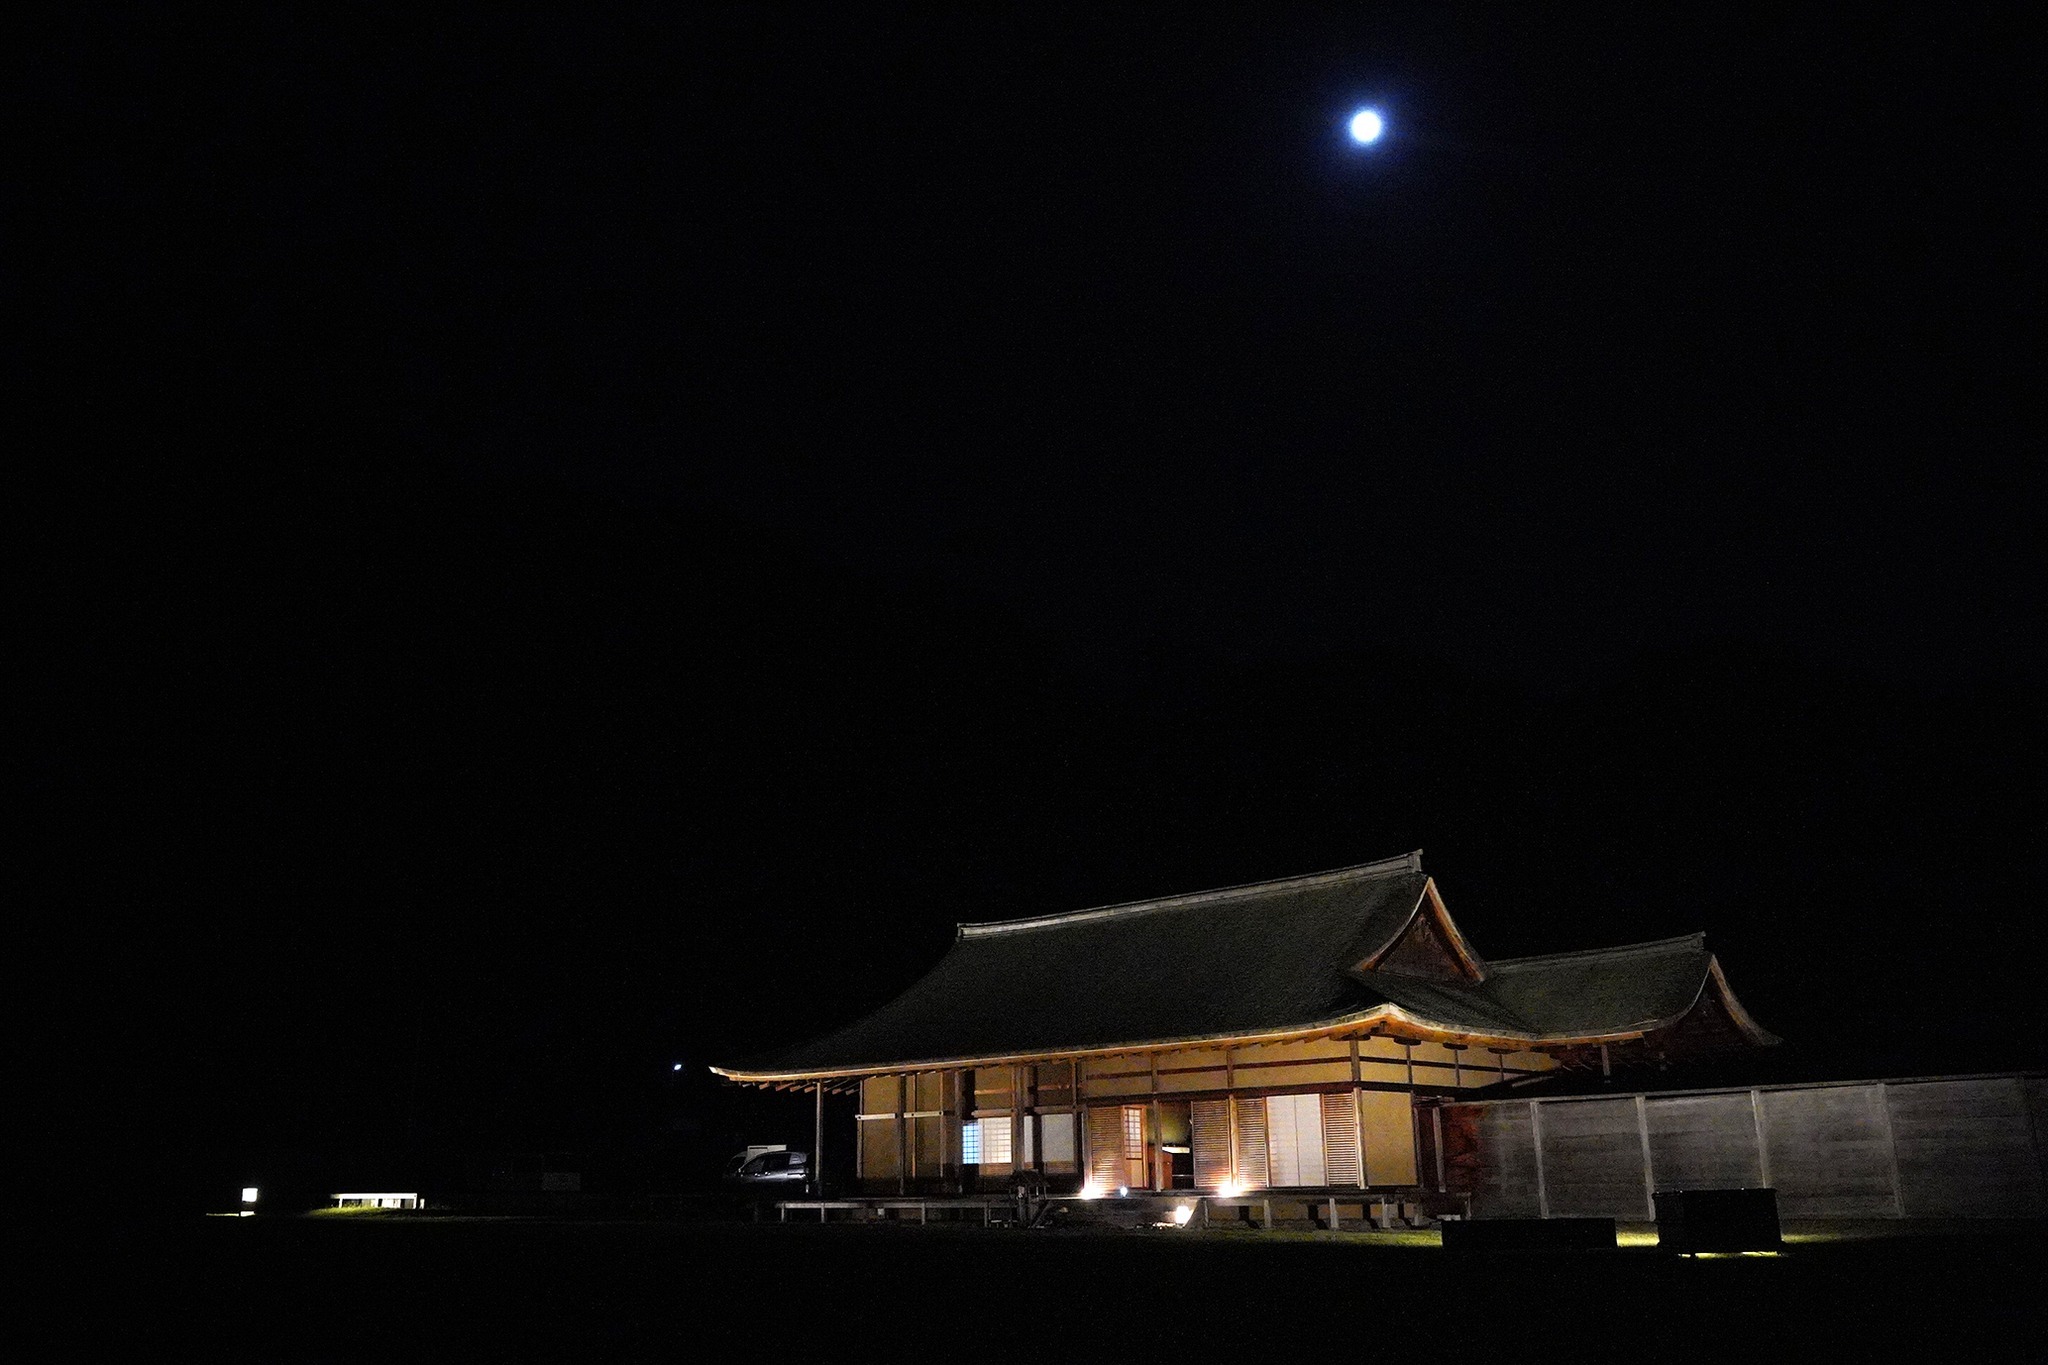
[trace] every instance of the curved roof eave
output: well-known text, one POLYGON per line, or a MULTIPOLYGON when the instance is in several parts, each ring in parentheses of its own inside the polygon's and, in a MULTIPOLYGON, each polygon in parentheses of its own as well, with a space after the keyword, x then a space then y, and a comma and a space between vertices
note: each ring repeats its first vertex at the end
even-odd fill
POLYGON ((1722 1004, 1736 1027, 1752 1042, 1760 1046, 1776 1046, 1784 1041, 1760 1025, 1735 996, 1716 957, 1709 955, 1708 976, 1715 986, 1722 1004))
POLYGON ((1389 1003, 1329 1019, 1270 1029, 1002 1054, 911 1059, 824 1068, 756 1071, 744 1068, 712 1066, 707 1069, 726 1079, 747 1084, 854 1078, 862 1076, 1033 1063, 1171 1049, 1255 1044, 1301 1040, 1381 1023, 1395 1023, 1433 1040, 1454 1039, 1475 1045, 1511 1044, 1519 1049, 1625 1041, 1678 1021, 1692 1006, 1667 1019, 1620 1026, 1596 1033, 1554 1034, 1508 1030, 1477 1032, 1389 1003))
POLYGON ((1168 1049, 1284 1041, 1370 1024, 1386 1016, 1392 1006, 1378 1005, 1372 1008, 1320 1021, 1268 1029, 1176 1037, 1103 1045, 1077 1046, 1022 1052, 953 1057, 938 1057, 790 1071, 751 1071, 743 1068, 711 1066, 710 1071, 728 1079, 747 1082, 823 1079, 904 1072, 956 1069, 1072 1059, 1168 1049))

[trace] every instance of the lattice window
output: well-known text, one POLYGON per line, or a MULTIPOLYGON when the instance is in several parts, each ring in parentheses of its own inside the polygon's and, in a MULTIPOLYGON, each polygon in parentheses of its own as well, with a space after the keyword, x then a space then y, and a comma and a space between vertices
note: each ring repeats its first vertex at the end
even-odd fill
POLYGON ((1273 1186, 1317 1187, 1326 1182, 1320 1097, 1314 1094, 1301 1095, 1277 1095, 1266 1098, 1270 1181, 1273 1186))
POLYGON ((989 1165, 1006 1165, 1013 1159, 1012 1120, 1007 1117, 996 1118, 986 1118, 979 1120, 981 1153, 980 1164, 989 1165))
POLYGON ((982 1159, 981 1124, 979 1120, 969 1120, 963 1123, 961 1131, 961 1160, 963 1164, 980 1164, 982 1159))
POLYGON ((1191 1119, 1194 1175, 1196 1186, 1204 1188, 1214 1188, 1234 1178, 1229 1104, 1228 1100, 1198 1100, 1191 1103, 1191 1119))
POLYGON ((1146 1154, 1145 1113, 1143 1106, 1126 1106, 1123 1110, 1123 1141, 1125 1158, 1131 1160, 1143 1160, 1146 1154))

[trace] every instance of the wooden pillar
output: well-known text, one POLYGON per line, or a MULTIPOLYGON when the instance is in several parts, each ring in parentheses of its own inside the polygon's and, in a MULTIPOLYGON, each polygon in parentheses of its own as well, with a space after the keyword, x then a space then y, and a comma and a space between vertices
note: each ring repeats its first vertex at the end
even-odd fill
POLYGON ((1362 1099, 1363 1090, 1355 1085, 1351 1093, 1352 1103, 1350 1107, 1355 1149, 1358 1155, 1359 1167, 1358 1183, 1361 1189, 1371 1184, 1363 1135, 1362 1099))
POLYGON ((810 1159, 810 1181, 813 1194, 822 1197, 824 1174, 823 1147, 823 1099, 824 1093, 822 1079, 814 1082, 814 1137, 810 1159))
MULTIPOLYGON (((1416 1186, 1421 1187, 1427 1182, 1420 1129, 1420 1115, 1417 1109, 1415 1092, 1409 1091, 1406 1096, 1409 1106, 1409 1133, 1411 1141, 1411 1168, 1414 1172, 1416 1186)), ((1363 1170, 1364 1156, 1361 1152, 1361 1165, 1363 1170)))
POLYGON ((895 1125, 899 1146, 897 1155, 899 1194, 908 1194, 910 1152, 908 1142, 908 1122, 906 1115, 909 1104, 908 1093, 909 1074, 899 1074, 896 1078, 898 1083, 895 1121, 895 1125))
POLYGON ((1638 1094, 1634 1100, 1641 1149, 1646 1217, 1651 1221, 1655 1220, 1653 1159, 1647 1125, 1645 1096, 1638 1094))
POLYGON ((940 1140, 938 1174, 941 1193, 946 1189, 949 1176, 952 1146, 950 1138, 952 1116, 955 1110, 956 1072, 939 1072, 938 1077, 938 1125, 940 1140))
POLYGON ((1148 1054, 1150 1100, 1148 1106, 1148 1140, 1147 1145, 1148 1187, 1156 1191, 1170 1186, 1170 1179, 1163 1178, 1162 1168, 1165 1164, 1161 1112, 1159 1098, 1157 1053, 1148 1054))
POLYGON ((1076 1158, 1077 1172, 1081 1188, 1088 1183, 1089 1170, 1086 1156, 1085 1119, 1078 1077, 1078 1059, 1069 1058, 1069 1106, 1073 1128, 1071 1143, 1076 1158))
POLYGON ((904 1080, 903 1101, 904 1118, 903 1125, 905 1148, 906 1188, 908 1182, 915 1180, 919 1174, 916 1163, 915 1130, 916 1119, 914 1115, 918 1112, 917 1073, 906 1073, 904 1080))
POLYGON ((1895 1137, 1889 1109, 1887 1087, 1881 1082, 1871 1087, 1876 1099, 1879 1122, 1883 1130, 1895 1216, 1904 1217, 1903 1192, 1897 1157, 1895 1137))
MULTIPOLYGON (((1354 1147, 1357 1152, 1360 1166, 1359 1184, 1362 1188, 1370 1184, 1366 1160, 1366 1151, 1363 1141, 1362 1102, 1362 1079, 1359 1042, 1354 1038, 1350 1043, 1350 1062, 1352 1089, 1351 1119, 1354 1132, 1354 1147)), ((1335 1206, 1333 1201, 1332 1206, 1333 1227, 1335 1219, 1335 1206)))
POLYGON ((1030 1154, 1030 1170, 1043 1173, 1045 1165, 1043 1142, 1044 1136, 1042 1102, 1043 1096, 1038 1090, 1040 1079, 1035 1065, 1019 1067, 1021 1105, 1027 1097, 1032 1101, 1024 1106, 1027 1115, 1025 1119, 1031 1133, 1030 1154), (1029 1071, 1028 1082, 1025 1075, 1029 1071))
POLYGON ((1226 1084, 1225 1096, 1231 1179, 1234 1184, 1243 1185, 1240 1169, 1238 1127, 1236 1097, 1234 1093, 1234 1062, 1231 1050, 1226 1048, 1224 1052, 1226 1084))
POLYGON ((1764 1187, 1771 1187, 1772 1181, 1765 1130, 1761 1112, 1760 1091, 1752 1087, 1750 1091, 1753 1124, 1756 1136, 1759 1182, 1764 1187))
POLYGON ((1072 1094, 1076 1129, 1075 1142, 1081 1186, 1085 1189, 1092 1182, 1092 1150, 1085 1108, 1083 1104, 1078 1075, 1078 1058, 1070 1061, 1070 1080, 1073 1087, 1072 1094))
POLYGON ((954 1107, 953 1123, 963 1132, 955 1164, 955 1178, 960 1193, 968 1193, 967 1174, 965 1168, 964 1136, 965 1126, 973 1120, 973 1098, 969 1072, 965 1070, 955 1071, 952 1090, 954 1107))

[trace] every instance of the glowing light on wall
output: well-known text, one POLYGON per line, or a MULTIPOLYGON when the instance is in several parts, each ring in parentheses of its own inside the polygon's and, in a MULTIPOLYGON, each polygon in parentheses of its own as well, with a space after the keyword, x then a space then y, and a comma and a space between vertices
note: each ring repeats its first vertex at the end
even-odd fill
POLYGON ((1187 1226, 1194 1212, 1192 1206, 1184 1204, 1175 1207, 1172 1213, 1172 1220, 1176 1226, 1187 1226))

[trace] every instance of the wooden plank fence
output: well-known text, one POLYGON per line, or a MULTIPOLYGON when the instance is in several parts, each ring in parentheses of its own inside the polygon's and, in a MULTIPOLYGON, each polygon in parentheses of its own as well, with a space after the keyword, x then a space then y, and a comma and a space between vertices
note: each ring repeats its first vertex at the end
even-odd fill
POLYGON ((2017 1073, 1701 1091, 1454 1103, 1443 1106, 1446 1186, 1470 1197, 1474 1217, 1607 1217, 1643 1221, 1654 1217, 1653 1195, 1662 1189, 1774 1187, 1782 1215, 1789 1218, 2028 1217, 2048 1216, 2048 1076, 2017 1073))

